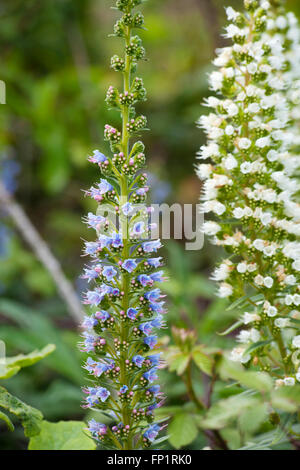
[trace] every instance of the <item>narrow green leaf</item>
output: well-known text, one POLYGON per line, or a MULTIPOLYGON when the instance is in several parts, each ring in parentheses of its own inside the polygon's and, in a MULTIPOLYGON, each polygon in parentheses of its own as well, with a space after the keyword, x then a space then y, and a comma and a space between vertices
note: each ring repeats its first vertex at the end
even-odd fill
POLYGON ((6 364, 10 366, 10 367, 14 366, 18 366, 20 368, 30 366, 41 360, 46 357, 53 352, 56 348, 54 344, 49 344, 40 350, 35 350, 32 352, 28 354, 24 355, 25 354, 20 354, 12 357, 6 358, 6 364))
POLYGON ((242 325, 243 325, 243 321, 240 320, 240 321, 235 322, 235 323, 223 332, 218 333, 218 332, 216 333, 220 336, 224 336, 230 333, 235 330, 242 325))
POLYGON ((271 338, 270 340, 260 341, 253 343, 248 347, 244 353, 244 355, 249 354, 247 353, 253 352, 258 349, 271 343, 272 343, 273 340, 271 338))

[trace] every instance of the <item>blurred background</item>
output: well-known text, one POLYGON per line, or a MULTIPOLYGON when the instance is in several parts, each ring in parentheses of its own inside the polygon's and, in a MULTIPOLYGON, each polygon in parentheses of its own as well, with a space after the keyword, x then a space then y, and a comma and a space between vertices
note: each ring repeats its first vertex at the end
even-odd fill
MULTIPOLYGON (((116 117, 108 112, 103 101, 109 84, 118 84, 119 75, 109 68, 110 57, 120 50, 120 39, 108 37, 118 13, 109 8, 114 2, 106 0, 2 0, 0 7, 0 36, 1 58, 0 79, 6 83, 6 105, 0 105, 0 179, 60 263, 65 276, 70 280, 78 297, 86 287, 80 276, 85 259, 81 257, 82 239, 93 240, 93 235, 81 221, 82 216, 95 207, 82 193, 99 177, 96 168, 85 159, 96 147, 105 153, 107 148, 103 140, 104 123, 116 123, 116 117)), ((142 62, 139 70, 148 91, 148 100, 139 110, 147 116, 151 132, 144 134, 151 185, 151 202, 198 203, 200 184, 194 172, 196 150, 204 143, 204 136, 196 127, 195 122, 201 114, 208 111, 200 105, 208 94, 207 77, 216 48, 226 44, 220 34, 225 22, 225 6, 241 7, 242 0, 149 0, 142 8, 146 18, 147 31, 142 33, 149 61, 142 62)), ((81 366, 82 358, 77 349, 78 335, 76 318, 60 295, 47 269, 24 239, 24 226, 19 222, 19 227, 2 204, 0 208, 0 338, 6 343, 8 355, 25 352, 52 342, 57 346, 56 353, 5 383, 9 391, 28 403, 40 409, 48 420, 82 419, 85 411, 80 408, 81 388, 85 381, 81 366)), ((215 332, 227 327, 235 313, 225 311, 223 301, 215 299, 214 285, 208 279, 219 253, 207 243, 200 252, 184 252, 184 242, 172 241, 165 243, 164 251, 170 280, 165 287, 170 307, 169 320, 172 325, 196 330, 200 343, 218 346, 228 345, 228 341, 216 336, 215 332)), ((185 386, 175 374, 165 370, 162 374, 169 405, 179 405, 186 402, 185 386)), ((26 449, 26 439, 20 427, 14 434, 9 434, 0 423, 0 449, 26 449)), ((289 0, 287 5, 300 16, 300 0, 289 0)), ((196 440, 192 447, 199 448, 201 442, 196 440)))

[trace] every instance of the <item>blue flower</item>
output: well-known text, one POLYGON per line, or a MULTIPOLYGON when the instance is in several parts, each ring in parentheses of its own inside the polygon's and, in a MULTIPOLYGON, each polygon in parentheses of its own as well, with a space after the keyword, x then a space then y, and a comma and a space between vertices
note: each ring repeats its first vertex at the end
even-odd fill
POLYGON ((160 363, 160 353, 157 354, 148 356, 147 357, 147 358, 151 363, 152 366, 158 366, 160 363))
POLYGON ((151 323, 152 322, 148 322, 144 323, 143 322, 140 326, 139 324, 139 330, 143 332, 146 336, 149 336, 151 334, 153 327, 151 323))
POLYGON ((161 428, 160 427, 158 424, 154 424, 150 426, 143 435, 148 441, 153 442, 156 438, 161 428))
POLYGON ((81 325, 81 327, 86 329, 88 330, 92 330, 94 326, 96 326, 98 322, 93 316, 87 317, 89 316, 85 316, 83 321, 81 325))
POLYGON ((152 385, 149 389, 148 387, 148 391, 154 395, 155 396, 159 394, 160 392, 160 386, 158 385, 152 385))
POLYGON ((131 231, 132 236, 136 236, 140 235, 145 232, 145 223, 143 222, 137 222, 134 226, 132 232, 131 231))
POLYGON ((158 377, 156 373, 157 370, 154 366, 153 368, 143 374, 143 377, 150 383, 154 382, 158 377))
POLYGON ((96 279, 99 275, 99 273, 94 269, 89 269, 85 268, 84 270, 84 274, 82 276, 83 279, 87 279, 89 283, 92 280, 96 279))
POLYGON ((102 311, 98 311, 95 313, 95 317, 99 320, 103 322, 104 322, 110 318, 110 314, 106 311, 104 310, 100 310, 102 311))
POLYGON ((145 288, 148 285, 152 285, 153 283, 153 282, 150 276, 143 274, 142 274, 138 276, 137 279, 145 288))
POLYGON ((85 221, 89 227, 95 229, 99 229, 99 226, 105 222, 106 221, 105 217, 99 216, 101 215, 96 215, 90 212, 86 218, 84 219, 85 221))
POLYGON ((137 310, 133 308, 129 308, 127 311, 127 317, 131 319, 131 320, 135 320, 138 313, 138 310, 137 310))
POLYGON ((154 336, 149 336, 145 338, 144 339, 144 343, 151 349, 153 349, 157 342, 157 336, 156 336, 152 335, 154 336))
POLYGON ((97 397, 99 397, 101 401, 101 402, 105 402, 110 395, 110 393, 106 388, 102 387, 98 387, 97 390, 97 397))
POLYGON ((111 243, 114 248, 118 248, 123 246, 123 242, 121 234, 117 233, 118 232, 113 232, 112 237, 111 236, 112 241, 111 243))
POLYGON ((90 419, 92 420, 88 421, 88 429, 94 437, 96 437, 100 435, 105 435, 107 432, 107 427, 105 424, 97 422, 95 419, 90 419))
POLYGON ((149 302, 154 302, 160 298, 161 297, 161 293, 160 289, 156 288, 158 289, 154 289, 145 293, 144 296, 149 302))
POLYGON ((108 192, 113 190, 113 186, 106 180, 105 179, 101 179, 99 185, 98 183, 98 187, 99 189, 101 194, 106 194, 108 192))
POLYGON ((99 305, 103 299, 105 294, 105 293, 98 291, 100 290, 95 290, 93 291, 87 291, 85 295, 85 301, 83 301, 87 304, 94 305, 99 305))
POLYGON ((122 207, 122 210, 123 214, 127 216, 131 214, 133 210, 133 205, 130 203, 129 202, 125 203, 122 207))
POLYGON ((128 391, 128 387, 125 385, 124 385, 120 388, 120 392, 123 394, 127 392, 128 391))
POLYGON ((160 240, 156 240, 154 241, 144 242, 142 245, 143 251, 146 253, 156 252, 162 246, 160 240))
POLYGON ((93 163, 102 163, 106 161, 107 161, 107 157, 102 153, 98 151, 100 150, 94 150, 93 153, 93 155, 88 157, 88 160, 93 163))
POLYGON ((150 258, 147 260, 150 266, 155 267, 153 268, 157 268, 161 265, 161 261, 162 257, 157 257, 159 258, 150 258))
POLYGON ((150 275, 150 279, 151 278, 153 282, 163 282, 164 280, 163 275, 163 271, 160 271, 156 272, 150 275))
POLYGON ((94 255, 98 252, 100 247, 98 242, 85 242, 84 254, 92 256, 94 255))
POLYGON ((117 274, 117 270, 115 269, 111 266, 105 266, 102 272, 103 276, 110 282, 117 274))
POLYGON ((152 327, 160 329, 161 328, 165 326, 165 323, 163 319, 162 315, 157 315, 157 317, 153 319, 150 323, 151 323, 152 327))
POLYGON ((130 273, 131 273, 136 269, 137 265, 135 259, 128 259, 123 262, 122 267, 124 269, 130 273))
POLYGON ((145 359, 143 356, 139 355, 135 355, 132 359, 132 361, 137 367, 141 368, 145 359))

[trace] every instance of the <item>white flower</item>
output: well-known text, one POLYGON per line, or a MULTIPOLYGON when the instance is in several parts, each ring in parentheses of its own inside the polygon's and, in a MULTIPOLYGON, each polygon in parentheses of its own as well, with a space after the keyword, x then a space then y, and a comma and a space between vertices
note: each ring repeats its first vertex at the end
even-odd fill
POLYGON ((236 19, 239 15, 239 13, 235 11, 232 7, 227 7, 226 10, 226 14, 229 21, 233 20, 237 20, 236 19))
POLYGON ((227 125, 225 129, 225 134, 229 136, 233 135, 235 130, 233 126, 231 125, 227 125))
POLYGON ((272 278, 269 276, 268 276, 264 278, 264 286, 268 288, 271 288, 273 286, 273 282, 274 282, 272 278))
POLYGON ((212 172, 213 168, 211 164, 200 164, 197 168, 197 175, 198 175, 200 179, 204 179, 209 177, 209 176, 212 172))
POLYGON ((293 339, 292 343, 293 347, 297 348, 295 349, 300 349, 300 335, 296 336, 293 339))
POLYGON ((270 138, 268 137, 262 137, 264 138, 260 138, 257 140, 256 141, 255 145, 259 148, 263 148, 270 145, 270 138))
POLYGON ((296 378, 298 382, 299 381, 300 383, 300 368, 299 368, 296 374, 296 378))
POLYGON ((278 311, 276 307, 271 305, 270 305, 267 310, 267 314, 269 317, 273 317, 276 316, 278 311))
POLYGON ((300 271, 300 258, 299 260, 295 260, 292 264, 292 268, 297 271, 300 271))
POLYGON ((255 114, 259 113, 260 109, 260 107, 258 103, 251 103, 248 107, 248 111, 255 114))
POLYGON ((289 319, 287 318, 279 318, 275 319, 275 326, 277 326, 279 328, 284 328, 289 326, 290 324, 289 319))
POLYGON ((285 284, 290 285, 294 285, 296 283, 296 279, 294 275, 288 275, 287 277, 286 275, 285 281, 284 279, 285 284))
POLYGON ((222 163, 225 168, 225 169, 230 170, 234 169, 238 164, 236 159, 235 159, 233 155, 229 154, 227 157, 222 160, 222 163))
POLYGON ((267 159, 271 162, 276 161, 278 158, 278 153, 274 150, 270 150, 267 154, 267 159))
POLYGON ((280 29, 284 29, 288 26, 286 18, 284 16, 280 16, 276 18, 276 26, 280 29))
POLYGON ((240 347, 236 347, 231 351, 230 358, 230 359, 235 362, 246 363, 251 359, 250 353, 244 356, 244 351, 245 353, 246 348, 240 347))
POLYGON ((215 91, 219 90, 222 88, 223 80, 223 75, 222 73, 217 71, 213 71, 210 75, 210 82, 211 88, 215 91))
POLYGON ((295 384, 295 379, 292 377, 285 377, 283 380, 285 386, 294 386, 295 384))
POLYGON ((218 296, 221 298, 225 298, 230 296, 231 294, 232 296, 233 289, 231 285, 227 283, 222 283, 219 287, 218 296))
POLYGON ((247 138, 241 138, 239 139, 238 140, 238 144, 241 149, 249 149, 249 148, 251 145, 251 141, 247 138))
POLYGON ((215 269, 214 273, 212 274, 211 279, 217 281, 224 281, 228 277, 230 273, 232 268, 231 265, 233 263, 227 262, 229 263, 223 263, 215 269))
POLYGON ((264 281, 264 280, 263 276, 259 275, 258 275, 254 278, 254 282, 258 285, 260 286, 263 285, 264 281))
POLYGON ((260 316, 258 314, 254 313, 245 312, 243 316, 243 323, 246 325, 255 321, 259 321, 260 320, 260 316))
POLYGON ((221 229, 220 224, 219 226, 216 222, 210 221, 208 221, 203 224, 202 229, 203 233, 209 236, 212 236, 217 234, 221 229))
POLYGON ((233 216, 238 219, 242 219, 240 218, 244 217, 244 210, 242 208, 238 207, 233 210, 233 216))
POLYGON ((244 174, 246 174, 250 172, 251 170, 251 163, 249 162, 243 162, 240 167, 241 172, 244 174))
POLYGON ((253 244, 254 248, 255 248, 260 251, 263 251, 265 247, 265 243, 264 240, 260 239, 255 239, 257 240, 254 240, 253 244))
POLYGON ((242 262, 238 264, 237 267, 237 271, 240 273, 245 273, 247 270, 247 264, 243 262, 242 262))

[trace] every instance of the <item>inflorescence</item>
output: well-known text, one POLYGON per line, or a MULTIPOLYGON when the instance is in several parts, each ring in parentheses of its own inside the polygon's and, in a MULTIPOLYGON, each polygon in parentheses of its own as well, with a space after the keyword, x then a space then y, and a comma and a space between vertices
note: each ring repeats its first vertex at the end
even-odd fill
POLYGON ((92 258, 91 265, 86 267, 83 277, 95 285, 85 293, 84 303, 90 306, 91 312, 83 321, 83 340, 81 349, 89 354, 84 367, 91 376, 92 384, 84 389, 86 395, 84 407, 99 411, 113 421, 113 425, 101 423, 90 419, 88 428, 92 435, 104 448, 121 449, 125 450, 147 448, 158 442, 157 436, 163 425, 155 420, 154 411, 163 402, 163 396, 157 383, 157 371, 162 362, 159 353, 152 351, 157 345, 156 330, 164 327, 164 301, 160 289, 155 287, 155 283, 164 281, 161 258, 155 254, 161 246, 160 241, 150 239, 151 226, 149 222, 150 209, 145 204, 148 189, 147 176, 142 170, 145 163, 144 144, 137 140, 132 146, 129 141, 147 127, 147 121, 144 115, 136 115, 134 105, 146 99, 146 92, 142 79, 135 76, 138 61, 146 56, 140 37, 131 32, 144 26, 143 14, 133 11, 143 0, 117 0, 116 7, 123 14, 114 26, 114 35, 125 40, 124 57, 112 56, 111 67, 122 74, 124 87, 122 92, 110 85, 105 99, 108 106, 119 111, 122 119, 122 129, 117 129, 109 124, 105 125, 104 136, 110 145, 112 156, 108 157, 96 149, 88 160, 100 167, 101 180, 86 193, 99 204, 96 214, 90 212, 85 220, 88 226, 96 230, 97 241, 86 242, 84 253, 92 258))
POLYGON ((291 148, 300 137, 295 122, 298 118, 296 107, 298 100, 299 71, 294 63, 295 55, 299 54, 299 28, 294 16, 284 12, 277 1, 244 0, 245 12, 241 13, 230 7, 226 11, 230 23, 226 28, 225 37, 232 42, 231 46, 220 49, 213 64, 219 69, 210 74, 210 88, 218 95, 207 98, 206 105, 214 110, 209 115, 200 117, 199 124, 206 132, 209 141, 199 151, 199 158, 203 160, 210 159, 211 163, 200 163, 197 170, 199 177, 203 180, 202 209, 204 213, 213 213, 218 219, 205 222, 203 229, 215 245, 224 247, 229 256, 220 263, 213 275, 213 279, 219 283, 219 297, 228 298, 245 310, 240 324, 245 326, 239 333, 237 339, 240 344, 231 353, 231 359, 243 363, 246 367, 255 366, 274 377, 275 386, 293 386, 300 382, 300 343, 299 326, 300 314, 298 310, 300 303, 299 281, 300 263, 300 207, 296 200, 299 184, 293 176, 295 168, 300 165, 291 153, 291 148))

